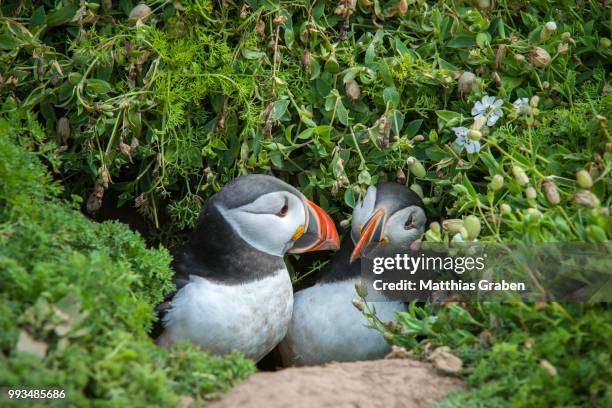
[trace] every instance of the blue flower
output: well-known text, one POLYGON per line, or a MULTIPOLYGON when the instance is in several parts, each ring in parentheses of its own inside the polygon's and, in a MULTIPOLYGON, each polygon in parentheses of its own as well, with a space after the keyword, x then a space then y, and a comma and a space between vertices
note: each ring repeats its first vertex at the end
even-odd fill
POLYGON ((497 99, 493 96, 484 96, 481 101, 477 101, 472 109, 471 114, 476 118, 484 117, 487 121, 487 126, 493 126, 503 115, 503 111, 500 109, 503 104, 503 100, 497 99))
POLYGON ((469 129, 465 127, 454 127, 452 129, 457 137, 455 142, 459 145, 465 148, 467 152, 471 154, 479 152, 481 147, 479 141, 471 140, 468 136, 469 129))

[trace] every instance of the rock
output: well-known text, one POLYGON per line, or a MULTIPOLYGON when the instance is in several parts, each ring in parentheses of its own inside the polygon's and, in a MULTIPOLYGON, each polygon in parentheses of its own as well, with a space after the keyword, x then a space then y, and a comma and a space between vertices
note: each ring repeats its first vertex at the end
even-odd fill
POLYGON ((461 371, 462 367, 462 360, 458 357, 452 354, 449 347, 444 346, 436 348, 428 357, 427 360, 431 361, 434 367, 444 372, 451 373, 457 373, 461 371))
POLYGON ((40 358, 44 358, 46 354, 48 347, 46 343, 33 339, 26 331, 22 330, 20 333, 19 339, 17 345, 17 351, 24 352, 32 354, 40 358))

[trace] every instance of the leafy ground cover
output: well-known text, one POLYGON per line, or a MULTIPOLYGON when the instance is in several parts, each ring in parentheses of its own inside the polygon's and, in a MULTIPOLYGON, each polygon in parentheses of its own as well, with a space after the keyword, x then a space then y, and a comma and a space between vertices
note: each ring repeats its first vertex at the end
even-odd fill
MULTIPOLYGON (((62 189, 50 176, 36 155, 20 144, 19 139, 29 146, 38 127, 32 114, 22 117, 15 115, 0 119, 0 281, 0 385, 20 389, 56 389, 65 391, 66 399, 56 399, 49 404, 60 406, 167 406, 176 404, 183 398, 204 398, 235 385, 254 371, 254 364, 237 353, 225 358, 209 356, 193 347, 186 345, 169 350, 157 347, 147 333, 155 317, 154 308, 171 288, 170 254, 164 248, 149 249, 142 238, 123 224, 115 222, 93 223, 68 203, 57 198, 62 189)), ((24 405, 31 406, 33 400, 22 400, 24 405)), ((3 394, 3 404, 8 402, 3 394)))
MULTIPOLYGON (((329 2, 281 1, 214 2, 201 0, 133 2, 81 2, 67 0, 52 2, 4 2, 0 7, 0 95, 4 101, 0 116, 11 123, 21 120, 20 143, 46 163, 65 201, 91 215, 116 202, 123 210, 135 207, 155 228, 151 241, 171 246, 196 219, 201 203, 237 175, 252 172, 271 173, 288 181, 319 202, 346 229, 352 207, 368 186, 382 180, 398 180, 423 195, 432 223, 426 241, 473 240, 501 242, 605 242, 609 240, 611 141, 608 126, 612 104, 609 69, 611 59, 609 6, 599 1, 387 1, 369 0, 329 2)), ((449 345, 461 353, 472 390, 455 400, 465 402, 495 394, 499 404, 545 405, 546 398, 564 405, 605 404, 610 401, 609 369, 601 362, 610 356, 610 311, 606 305, 501 305, 475 304, 451 311, 415 308, 399 320, 405 331, 389 340, 405 346, 449 345), (473 321, 445 319, 445 313, 457 313, 473 321), (440 315, 434 329, 428 328, 431 315, 440 315)), ((159 295, 136 291, 152 302, 159 295)), ((133 239, 126 236, 115 252, 133 239)))

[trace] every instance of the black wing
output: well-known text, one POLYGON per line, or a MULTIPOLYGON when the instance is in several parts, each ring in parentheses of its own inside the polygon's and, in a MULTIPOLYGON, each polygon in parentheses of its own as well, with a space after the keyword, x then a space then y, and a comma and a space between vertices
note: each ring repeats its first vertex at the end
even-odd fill
POLYGON ((193 262, 191 253, 185 245, 173 253, 174 259, 171 266, 175 273, 172 279, 172 281, 176 287, 175 290, 168 294, 165 298, 163 302, 156 306, 155 310, 157 315, 157 319, 154 323, 151 331, 151 335, 155 340, 163 333, 164 329, 163 320, 166 314, 171 307, 171 303, 176 293, 182 288, 190 282, 190 273, 193 262))

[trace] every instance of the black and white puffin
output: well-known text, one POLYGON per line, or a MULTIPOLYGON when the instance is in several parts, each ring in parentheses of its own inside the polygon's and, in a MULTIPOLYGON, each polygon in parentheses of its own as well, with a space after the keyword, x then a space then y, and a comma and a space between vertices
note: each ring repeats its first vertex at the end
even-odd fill
POLYGON ((339 248, 338 233, 330 217, 295 188, 276 178, 264 175, 248 175, 239 177, 225 187, 208 201, 201 211, 197 225, 188 242, 174 254, 175 283, 178 290, 158 308, 161 324, 158 345, 168 346, 180 341, 188 340, 213 354, 225 354, 233 350, 241 351, 246 357, 258 361, 278 344, 285 335, 292 315, 293 295, 291 280, 283 259, 285 252, 298 253, 339 248))
MULTIPOLYGON (((367 189, 364 199, 354 207, 351 226, 351 239, 345 239, 339 252, 335 255, 321 278, 315 285, 295 293, 293 315, 286 337, 279 345, 279 352, 284 366, 321 364, 333 361, 354 361, 381 358, 389 352, 390 347, 380 334, 367 328, 367 319, 353 306, 352 301, 356 296, 355 284, 361 277, 360 262, 352 262, 359 258, 380 256, 407 248, 423 234, 427 220, 422 201, 416 193, 397 183, 380 183, 367 189)), ((383 302, 372 302, 381 321, 396 320, 395 311, 405 311, 404 302, 391 300, 383 302)))

